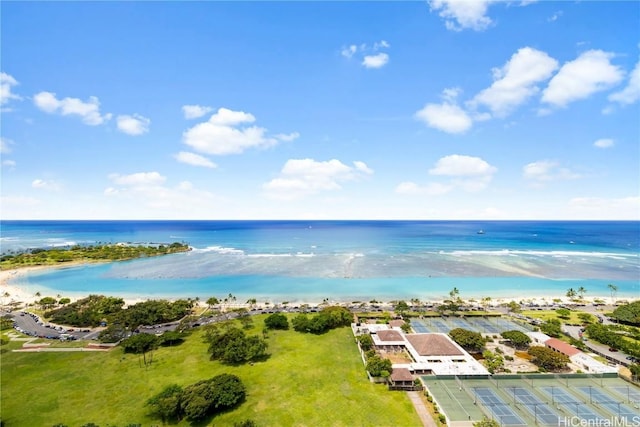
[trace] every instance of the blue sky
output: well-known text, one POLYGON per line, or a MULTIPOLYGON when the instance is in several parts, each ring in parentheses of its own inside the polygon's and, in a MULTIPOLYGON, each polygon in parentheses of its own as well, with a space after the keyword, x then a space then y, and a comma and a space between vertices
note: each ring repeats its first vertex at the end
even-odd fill
POLYGON ((427 2, 7 2, 1 3, 2 219, 640 219, 640 6, 639 2, 463 1, 436 0, 427 2))

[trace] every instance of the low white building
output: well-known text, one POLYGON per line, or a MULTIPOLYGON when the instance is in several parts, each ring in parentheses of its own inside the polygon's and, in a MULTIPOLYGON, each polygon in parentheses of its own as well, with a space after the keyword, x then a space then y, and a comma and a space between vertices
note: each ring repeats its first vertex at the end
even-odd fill
POLYGON ((353 324, 352 328, 355 335, 359 335, 363 333, 370 333, 376 350, 387 352, 401 352, 406 350, 412 360, 410 363, 394 363, 392 368, 397 369, 405 368, 414 374, 457 375, 489 375, 485 367, 456 343, 447 334, 435 333, 405 334, 399 327, 392 328, 388 325, 378 324, 353 324))

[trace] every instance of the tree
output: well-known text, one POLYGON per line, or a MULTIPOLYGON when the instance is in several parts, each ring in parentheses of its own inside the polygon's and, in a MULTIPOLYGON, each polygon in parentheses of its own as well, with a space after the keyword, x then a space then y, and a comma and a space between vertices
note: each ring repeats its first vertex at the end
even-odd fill
POLYGON ((280 313, 274 313, 265 318, 264 323, 267 328, 270 329, 289 330, 289 323, 287 318, 284 314, 280 313))
POLYGON ((257 427, 257 423, 250 419, 247 419, 242 421, 234 423, 233 427, 257 427))
POLYGON ((620 322, 637 326, 640 326, 640 300, 634 302, 622 305, 616 308, 610 316, 620 322))
POLYGON ((560 337, 562 333, 561 328, 561 322, 557 319, 550 319, 540 325, 540 331, 552 337, 560 337))
POLYGON ((362 350, 366 352, 372 348, 374 344, 373 340, 370 334, 362 334, 364 335, 360 335, 357 339, 359 343, 362 350))
POLYGON ((533 357, 532 362, 547 371, 557 371, 565 369, 570 360, 569 357, 564 354, 558 352, 546 347, 538 346, 533 346, 528 349, 528 354, 533 357))
POLYGON ((531 342, 531 338, 523 332, 516 330, 512 330, 510 331, 506 331, 500 334, 502 337, 509 340, 512 345, 517 349, 523 349, 528 347, 531 342))
POLYGON ((181 409, 189 421, 197 421, 201 420, 206 416, 213 413, 217 413, 233 407, 244 400, 246 394, 246 390, 240 379, 237 376, 229 374, 222 374, 208 380, 204 380, 188 386, 184 389, 181 399, 181 409))
POLYGON ((631 373, 635 380, 639 380, 638 379, 640 376, 640 364, 636 363, 633 363, 628 367, 631 372, 631 373))
POLYGON ((164 423, 166 421, 179 420, 182 414, 181 409, 181 404, 183 389, 179 385, 173 384, 168 386, 167 386, 159 393, 150 398, 147 402, 147 405, 150 406, 153 414, 161 418, 164 423))
POLYGON ((587 324, 594 323, 596 319, 594 315, 585 312, 581 312, 576 316, 584 323, 582 324, 587 324))
POLYGON ((573 299, 575 298, 577 294, 575 290, 573 288, 569 288, 566 293, 566 296, 571 299, 573 299))
POLYGON ((163 346, 171 346, 181 344, 184 340, 187 333, 177 331, 165 331, 159 338, 159 344, 163 346))
POLYGON ((209 343, 209 351, 212 360, 220 360, 225 363, 230 364, 237 364, 259 359, 265 357, 267 345, 265 340, 255 335, 249 337, 242 330, 232 326, 223 331, 216 325, 209 325, 205 331, 205 342, 209 343))
POLYGON ((292 319, 292 325, 294 330, 298 332, 309 332, 309 318, 307 314, 305 313, 300 313, 292 319))
POLYGON ((207 299, 206 304, 207 304, 209 309, 210 309, 214 306, 219 304, 221 302, 215 297, 211 297, 207 299))
POLYGON ((377 354, 367 359, 366 368, 370 375, 374 377, 387 377, 391 374, 392 370, 392 362, 388 359, 382 358, 377 354))
POLYGON ((122 341, 121 345, 126 353, 142 354, 143 356, 145 366, 151 363, 151 359, 147 362, 146 354, 158 347, 160 341, 158 337, 154 335, 145 333, 138 333, 122 341))
POLYGON ((406 334, 409 334, 411 331, 411 324, 407 322, 404 322, 400 327, 402 331, 406 334))
POLYGON ((70 303, 71 301, 71 299, 67 297, 62 297, 64 298, 59 299, 58 303, 62 305, 65 305, 70 303))
POLYGON ((483 420, 473 423, 473 427, 500 427, 500 424, 495 420, 484 417, 483 420))
POLYGON ((582 300, 584 298, 584 294, 588 291, 582 286, 581 285, 577 291, 578 295, 579 293, 579 298, 582 300))
POLYGON ((471 331, 461 328, 456 328, 449 331, 449 336, 458 344, 467 351, 472 352, 481 352, 485 344, 485 340, 480 333, 471 331))
POLYGON ((408 304, 404 301, 398 301, 393 310, 401 315, 409 310, 409 308, 408 304))
POLYGON ((485 364, 489 373, 493 374, 502 371, 504 368, 504 358, 500 354, 492 352, 486 349, 482 354, 485 361, 485 364))
POLYGON ((52 297, 44 297, 38 301, 38 304, 43 308, 41 309, 47 310, 49 309, 57 303, 56 299, 52 297))
POLYGON ((563 319, 569 319, 571 314, 571 311, 568 309, 564 308, 560 308, 555 310, 559 317, 563 319))
POLYGON ((520 304, 519 304, 514 301, 511 301, 506 305, 509 311, 513 313, 518 313, 521 311, 521 307, 520 304))
POLYGON ((610 291, 611 299, 611 303, 613 306, 614 302, 615 296, 617 294, 618 288, 616 285, 612 284, 608 284, 607 286, 610 291))

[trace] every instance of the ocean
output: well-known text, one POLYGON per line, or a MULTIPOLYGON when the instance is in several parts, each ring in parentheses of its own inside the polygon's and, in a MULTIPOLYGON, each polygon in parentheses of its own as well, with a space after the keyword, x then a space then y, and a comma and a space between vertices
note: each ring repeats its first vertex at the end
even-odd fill
POLYGON ((454 286, 463 298, 521 298, 563 296, 569 288, 585 288, 588 296, 610 296, 609 283, 617 287, 617 298, 640 298, 640 221, 574 221, 0 221, 0 252, 5 253, 33 248, 125 242, 135 244, 186 242, 194 249, 187 253, 106 264, 77 266, 31 272, 14 280, 13 284, 43 295, 75 296, 101 294, 131 298, 224 297, 231 293, 240 301, 250 298, 273 303, 285 301, 361 301, 417 298, 423 300, 445 298, 454 286))

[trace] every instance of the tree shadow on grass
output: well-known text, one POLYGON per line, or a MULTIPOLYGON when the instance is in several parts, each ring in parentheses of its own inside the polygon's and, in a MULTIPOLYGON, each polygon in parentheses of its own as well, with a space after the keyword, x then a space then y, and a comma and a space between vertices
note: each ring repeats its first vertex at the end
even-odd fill
POLYGON ((246 394, 237 404, 232 407, 223 410, 219 410, 211 414, 210 414, 199 420, 191 421, 190 425, 193 427, 205 427, 210 425, 214 425, 213 422, 215 418, 223 414, 227 413, 232 412, 246 401, 246 394))

